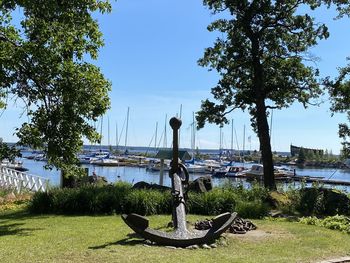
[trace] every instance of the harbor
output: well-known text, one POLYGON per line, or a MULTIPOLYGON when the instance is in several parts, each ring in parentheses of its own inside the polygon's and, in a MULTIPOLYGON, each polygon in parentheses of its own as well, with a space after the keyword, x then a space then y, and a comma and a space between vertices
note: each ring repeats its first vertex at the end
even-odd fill
MULTIPOLYGON (((295 170, 295 175, 283 176, 276 176, 276 182, 283 184, 297 186, 302 183, 309 184, 317 183, 318 184, 323 184, 343 190, 349 191, 350 181, 350 169, 322 168, 309 168, 311 167, 302 168, 295 166, 281 166, 294 172, 295 170)), ((133 164, 125 164, 114 166, 102 166, 91 163, 82 164, 82 168, 87 168, 90 176, 93 172, 104 177, 110 183, 121 181, 128 182, 133 184, 142 181, 154 184, 158 184, 160 179, 160 174, 159 170, 152 169, 148 169, 146 164, 140 165, 140 166, 133 164)), ((46 162, 42 160, 28 159, 24 157, 31 155, 29 152, 24 152, 23 156, 20 160, 24 168, 28 169, 27 173, 37 175, 49 179, 50 186, 60 186, 60 171, 55 169, 49 170, 45 169, 46 162)), ((190 172, 190 180, 194 180, 202 176, 210 176, 214 185, 218 186, 229 181, 234 184, 241 184, 248 186, 251 184, 252 180, 245 180, 247 179, 245 175, 239 175, 228 177, 219 177, 213 176, 213 173, 207 172, 190 172)), ((165 168, 163 179, 164 186, 171 186, 171 181, 165 168)), ((254 163, 248 163, 234 162, 232 165, 239 167, 251 168, 254 163)))

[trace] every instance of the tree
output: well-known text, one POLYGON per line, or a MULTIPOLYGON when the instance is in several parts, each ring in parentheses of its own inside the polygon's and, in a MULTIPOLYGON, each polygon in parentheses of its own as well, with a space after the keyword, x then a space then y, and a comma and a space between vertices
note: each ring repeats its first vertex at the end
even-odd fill
POLYGON ((249 111, 251 118, 251 123, 259 138, 264 168, 264 184, 266 188, 275 189, 273 166, 268 123, 267 119, 269 110, 287 107, 297 100, 305 106, 315 103, 314 99, 320 95, 322 91, 316 79, 319 70, 306 64, 306 60, 313 60, 306 53, 310 47, 315 46, 318 40, 328 37, 327 27, 323 24, 316 24, 313 18, 307 13, 301 14, 298 8, 302 5, 308 5, 313 9, 321 5, 321 1, 310 1, 294 0, 287 1, 243 0, 232 1, 222 0, 204 0, 204 5, 209 7, 214 13, 224 12, 225 17, 214 22, 208 27, 209 31, 220 31, 225 37, 219 38, 215 41, 214 46, 206 49, 203 58, 199 60, 199 64, 216 70, 221 76, 217 86, 211 89, 215 102, 208 100, 202 101, 201 109, 197 114, 198 128, 204 127, 205 122, 221 124, 228 123, 227 114, 238 108, 249 111))
MULTIPOLYGON (((350 82, 349 78, 350 74, 350 64, 349 66, 344 67, 339 70, 339 76, 335 79, 337 80, 331 81, 328 77, 325 81, 325 83, 328 88, 332 103, 331 108, 332 112, 334 113, 338 112, 347 114, 347 118, 350 122, 350 82)), ((340 123, 338 133, 340 138, 343 139, 342 145, 343 147, 342 154, 344 158, 350 158, 350 144, 349 140, 350 136, 350 126, 346 123, 340 123)))
POLYGON ((21 157, 21 153, 20 152, 15 146, 11 146, 11 147, 7 145, 7 144, 3 142, 2 138, 0 138, 0 163, 5 159, 10 160, 8 161, 12 162, 14 161, 16 157, 21 157))
POLYGON ((55 166, 64 170, 66 174, 71 171, 75 171, 77 160, 76 154, 83 146, 83 136, 92 141, 97 141, 100 137, 89 122, 94 121, 108 109, 110 103, 108 95, 111 85, 104 77, 99 68, 85 61, 88 57, 96 60, 99 48, 103 45, 102 37, 97 21, 92 18, 92 12, 109 12, 111 8, 109 1, 87 0, 35 0, 21 1, 6 0, 0 2, 0 99, 12 96, 24 102, 29 121, 21 126, 17 131, 20 144, 27 145, 36 149, 43 149, 48 158, 48 167, 55 166), (16 19, 11 18, 16 10, 16 19), (18 12, 23 13, 19 17, 18 12))
POLYGON ((306 156, 305 149, 301 147, 299 151, 297 162, 297 163, 302 164, 304 164, 306 160, 306 156))

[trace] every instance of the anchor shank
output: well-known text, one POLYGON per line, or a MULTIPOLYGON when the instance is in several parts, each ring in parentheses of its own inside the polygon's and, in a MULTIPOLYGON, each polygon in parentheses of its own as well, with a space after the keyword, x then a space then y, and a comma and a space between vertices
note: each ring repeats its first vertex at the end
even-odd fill
POLYGON ((170 171, 170 175, 172 183, 173 204, 173 224, 175 229, 181 233, 187 233, 186 222, 186 216, 184 200, 182 183, 181 179, 179 175, 180 170, 179 167, 179 150, 178 137, 179 129, 181 125, 181 120, 177 118, 173 117, 170 121, 170 125, 173 130, 173 153, 172 166, 170 171))
POLYGON ((177 194, 178 192, 178 197, 173 197, 173 199, 181 199, 179 200, 174 200, 172 201, 176 204, 173 208, 173 220, 174 226, 176 230, 182 233, 186 233, 187 232, 186 221, 186 215, 184 202, 183 195, 182 183, 180 178, 175 172, 172 177, 173 185, 176 192, 177 194))

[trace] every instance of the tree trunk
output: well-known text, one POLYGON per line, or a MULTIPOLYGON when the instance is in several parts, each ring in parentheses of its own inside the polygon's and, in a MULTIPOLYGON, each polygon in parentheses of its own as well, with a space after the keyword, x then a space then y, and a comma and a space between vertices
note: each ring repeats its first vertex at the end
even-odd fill
POLYGON ((264 98, 256 102, 256 116, 257 128, 260 145, 262 156, 263 165, 264 171, 264 186, 271 190, 276 190, 275 180, 274 173, 274 168, 270 141, 269 128, 267 119, 266 108, 264 98))

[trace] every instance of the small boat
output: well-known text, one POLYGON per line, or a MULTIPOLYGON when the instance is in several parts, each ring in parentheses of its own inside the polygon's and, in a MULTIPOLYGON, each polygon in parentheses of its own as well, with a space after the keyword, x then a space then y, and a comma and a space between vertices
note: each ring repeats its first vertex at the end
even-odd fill
POLYGON ((230 166, 226 174, 225 173, 225 177, 234 177, 238 176, 238 175, 246 170, 247 170, 247 168, 240 166, 230 166))
POLYGON ((119 161, 116 159, 104 158, 102 158, 97 160, 93 160, 89 163, 91 164, 99 166, 122 166, 126 165, 124 163, 119 161))
POLYGON ((185 164, 186 167, 189 173, 205 173, 206 171, 206 166, 194 164, 186 163, 188 164, 185 164))
MULTIPOLYGON (((241 175, 243 175, 251 179, 262 179, 264 174, 264 172, 263 165, 259 164, 253 164, 251 168, 245 171, 237 173, 237 175, 243 176, 241 175)), ((283 167, 274 167, 274 173, 275 177, 288 177, 293 176, 295 175, 294 171, 283 167)))
POLYGON ((26 171, 28 171, 28 169, 23 167, 23 162, 19 161, 15 161, 11 162, 10 161, 5 159, 6 160, 3 160, 0 164, 1 167, 5 167, 11 169, 12 169, 23 172, 26 171))
POLYGON ((218 170, 215 170, 212 176, 215 177, 234 177, 238 174, 236 173, 240 173, 248 169, 240 166, 227 166, 229 167, 222 168, 218 170))

